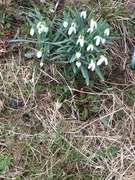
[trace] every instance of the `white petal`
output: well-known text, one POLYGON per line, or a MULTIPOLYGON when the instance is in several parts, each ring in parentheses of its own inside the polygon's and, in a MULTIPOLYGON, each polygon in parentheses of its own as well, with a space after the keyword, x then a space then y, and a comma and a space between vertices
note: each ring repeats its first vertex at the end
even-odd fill
POLYGON ((101 37, 100 36, 96 36, 94 39, 96 40, 96 45, 97 47, 100 43, 101 37))
POLYGON ((42 51, 38 51, 37 54, 37 58, 41 58, 42 56, 42 51))
POLYGON ((65 28, 68 26, 68 22, 66 21, 65 22, 64 20, 63 25, 65 28))
POLYGON ((95 69, 95 63, 94 62, 91 69, 92 69, 93 72, 95 69))
POLYGON ((79 68, 81 66, 81 62, 77 61, 76 64, 77 67, 79 68))
POLYGON ((37 25, 37 28, 39 28, 41 24, 41 23, 40 21, 37 25))
POLYGON ((86 31, 92 33, 94 30, 95 29, 90 28, 86 31))
POLYGON ((86 11, 82 11, 80 14, 81 17, 85 19, 86 19, 87 13, 86 15, 86 11))
POLYGON ((108 66, 108 61, 106 57, 102 55, 101 54, 100 58, 97 63, 97 66, 100 66, 104 61, 106 66, 107 64, 108 66))
POLYGON ((104 34, 105 36, 109 36, 110 32, 111 31, 107 28, 106 30, 105 28, 104 34))
POLYGON ((97 65, 98 66, 100 66, 104 60, 104 58, 102 57, 98 60, 97 65))
POLYGON ((71 26, 68 31, 68 35, 71 35, 73 31, 73 27, 71 26))
POLYGON ((48 32, 48 27, 44 27, 44 32, 48 33, 46 32, 48 32))
POLYGON ((76 35, 76 28, 74 26, 73 30, 76 35))
POLYGON ((40 67, 43 67, 44 63, 42 62, 40 62, 40 67))
POLYGON ((80 44, 81 47, 83 47, 84 43, 84 36, 80 35, 78 38, 77 42, 76 43, 76 44, 80 44))
POLYGON ((30 33, 31 36, 35 35, 34 34, 34 28, 31 28, 30 33))
POLYGON ((41 34, 43 32, 42 29, 38 29, 38 34, 41 34))
POLYGON ((95 69, 95 61, 94 63, 92 59, 91 62, 88 67, 89 70, 90 68, 93 72, 95 69))
POLYGON ((84 42, 83 38, 81 41, 80 39, 80 46, 83 47, 84 43, 84 42))
POLYGON ((96 21, 95 21, 92 19, 91 18, 90 27, 92 30, 97 29, 97 25, 96 21))
POLYGON ((102 45, 103 43, 104 45, 106 40, 103 38, 101 38, 102 45))
POLYGON ((76 52, 76 57, 78 60, 81 56, 81 53, 80 52, 76 52))
POLYGON ((107 64, 108 66, 108 59, 106 57, 104 61, 106 66, 107 64))
POLYGON ((91 50, 92 52, 94 48, 94 47, 91 43, 87 48, 87 51, 91 50))

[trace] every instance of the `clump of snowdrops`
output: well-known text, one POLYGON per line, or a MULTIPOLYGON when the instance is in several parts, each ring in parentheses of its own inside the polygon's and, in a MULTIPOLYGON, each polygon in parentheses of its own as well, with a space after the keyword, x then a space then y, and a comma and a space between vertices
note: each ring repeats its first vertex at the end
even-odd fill
POLYGON ((42 15, 35 9, 35 13, 30 13, 28 20, 31 26, 30 31, 31 38, 24 41, 28 42, 35 43, 36 50, 34 52, 26 53, 26 56, 36 56, 40 61, 40 66, 46 65, 46 61, 50 61, 54 63, 58 63, 63 65, 67 65, 67 68, 72 68, 74 73, 80 71, 85 79, 86 84, 89 85, 89 71, 95 71, 99 77, 103 80, 102 72, 101 74, 99 67, 101 64, 108 65, 108 59, 107 50, 105 47, 106 44, 110 44, 112 37, 110 36, 110 32, 111 28, 105 20, 101 18, 97 19, 94 14, 84 9, 80 11, 75 8, 71 8, 67 7, 69 8, 63 13, 63 17, 59 18, 56 15, 51 19, 42 15))

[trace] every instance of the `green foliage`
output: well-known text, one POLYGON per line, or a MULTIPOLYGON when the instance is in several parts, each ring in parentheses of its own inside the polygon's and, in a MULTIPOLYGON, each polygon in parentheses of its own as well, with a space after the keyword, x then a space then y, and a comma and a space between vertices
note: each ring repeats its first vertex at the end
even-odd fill
POLYGON ((11 158, 12 160, 12 156, 8 155, 4 155, 0 154, 0 171, 5 171, 12 165, 11 158))
POLYGON ((55 89, 56 91, 56 95, 59 102, 65 101, 63 100, 66 99, 67 99, 71 97, 71 94, 69 90, 65 87, 65 88, 62 86, 58 84, 55 89))
POLYGON ((106 158, 110 156, 111 155, 112 156, 116 156, 118 152, 117 148, 111 145, 107 146, 105 150, 98 150, 95 156, 93 157, 97 159, 98 158, 102 157, 106 157, 106 158))
POLYGON ((90 83, 89 78, 89 69, 96 72, 100 79, 104 80, 103 76, 98 67, 104 62, 106 66, 109 63, 106 57, 107 53, 106 49, 104 44, 111 44, 112 37, 109 36, 111 29, 106 20, 102 19, 95 19, 94 13, 87 10, 80 10, 71 7, 67 7, 63 14, 62 19, 58 18, 56 14, 51 18, 45 14, 41 14, 36 8, 34 11, 29 12, 29 16, 26 17, 31 27, 30 32, 31 38, 26 40, 20 39, 10 41, 13 42, 17 42, 17 41, 30 43, 34 43, 38 51, 29 52, 24 55, 29 58, 33 56, 37 56, 37 58, 41 59, 41 62, 47 61, 64 65, 68 68, 72 67, 72 70, 75 74, 79 70, 84 78, 87 86, 90 83))
POLYGON ((82 117, 81 117, 83 121, 87 121, 86 120, 88 116, 88 109, 86 108, 84 108, 82 112, 82 117))

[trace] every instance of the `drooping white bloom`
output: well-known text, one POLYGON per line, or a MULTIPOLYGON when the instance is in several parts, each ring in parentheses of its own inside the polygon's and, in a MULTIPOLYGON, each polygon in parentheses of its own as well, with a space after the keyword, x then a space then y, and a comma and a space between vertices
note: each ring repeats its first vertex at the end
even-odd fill
POLYGON ((40 67, 43 67, 44 63, 42 62, 40 62, 40 67))
POLYGON ((88 69, 91 69, 93 72, 95 69, 96 64, 95 63, 92 59, 89 65, 88 64, 88 69))
POLYGON ((94 37, 94 40, 96 40, 96 46, 99 46, 100 42, 102 42, 102 37, 98 36, 94 37))
POLYGON ((104 61, 106 66, 107 64, 108 66, 108 61, 106 57, 102 55, 101 55, 97 63, 97 66, 100 66, 104 61))
POLYGON ((81 62, 79 61, 78 62, 77 60, 76 65, 78 68, 81 66, 81 62))
POLYGON ((72 22, 74 23, 71 23, 71 25, 68 31, 68 35, 71 35, 73 32, 76 33, 76 23, 72 22))
POLYGON ((96 28, 97 30, 97 22, 92 19, 91 18, 90 27, 87 31, 87 32, 91 32, 90 33, 94 31, 96 28))
POLYGON ((42 56, 42 51, 38 51, 36 55, 38 57, 36 58, 41 58, 42 56))
POLYGON ((104 44, 105 44, 106 39, 102 38, 101 39, 101 43, 104 44))
POLYGON ((87 14, 86 11, 82 11, 80 14, 81 17, 85 19, 86 19, 87 14))
POLYGON ((87 46, 87 51, 91 50, 92 52, 94 48, 93 44, 89 44, 88 48, 87 46))
POLYGON ((37 25, 38 33, 41 34, 43 32, 48 32, 48 28, 45 23, 46 22, 39 22, 37 25))
POLYGON ((80 44, 81 47, 83 47, 84 43, 84 36, 80 35, 79 35, 78 39, 76 43, 76 44, 80 44))
POLYGON ((76 57, 78 60, 81 56, 81 53, 80 52, 76 52, 76 57))
POLYGON ((105 36, 109 36, 110 32, 110 30, 108 28, 104 30, 104 34, 105 36))
POLYGON ((63 25, 65 28, 68 26, 68 22, 66 21, 65 22, 64 20, 63 25))
POLYGON ((44 32, 46 32, 47 33, 49 29, 47 26, 44 28, 44 32))
POLYGON ((35 32, 33 27, 32 29, 31 27, 30 31, 30 35, 33 36, 35 32))

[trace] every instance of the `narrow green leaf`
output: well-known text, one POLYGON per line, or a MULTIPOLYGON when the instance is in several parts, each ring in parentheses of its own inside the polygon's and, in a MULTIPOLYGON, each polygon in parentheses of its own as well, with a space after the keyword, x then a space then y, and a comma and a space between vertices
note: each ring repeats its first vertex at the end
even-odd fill
POLYGON ((26 53, 23 55, 27 58, 32 58, 34 54, 34 52, 30 53, 26 53))
POLYGON ((98 66, 96 66, 95 70, 100 79, 104 81, 104 78, 98 66))
POLYGON ((70 63, 74 62, 76 59, 76 55, 72 55, 71 60, 70 58, 70 63))
POLYGON ((89 76, 87 68, 83 65, 81 65, 81 70, 82 74, 85 79, 86 84, 88 87, 89 83, 89 76))

